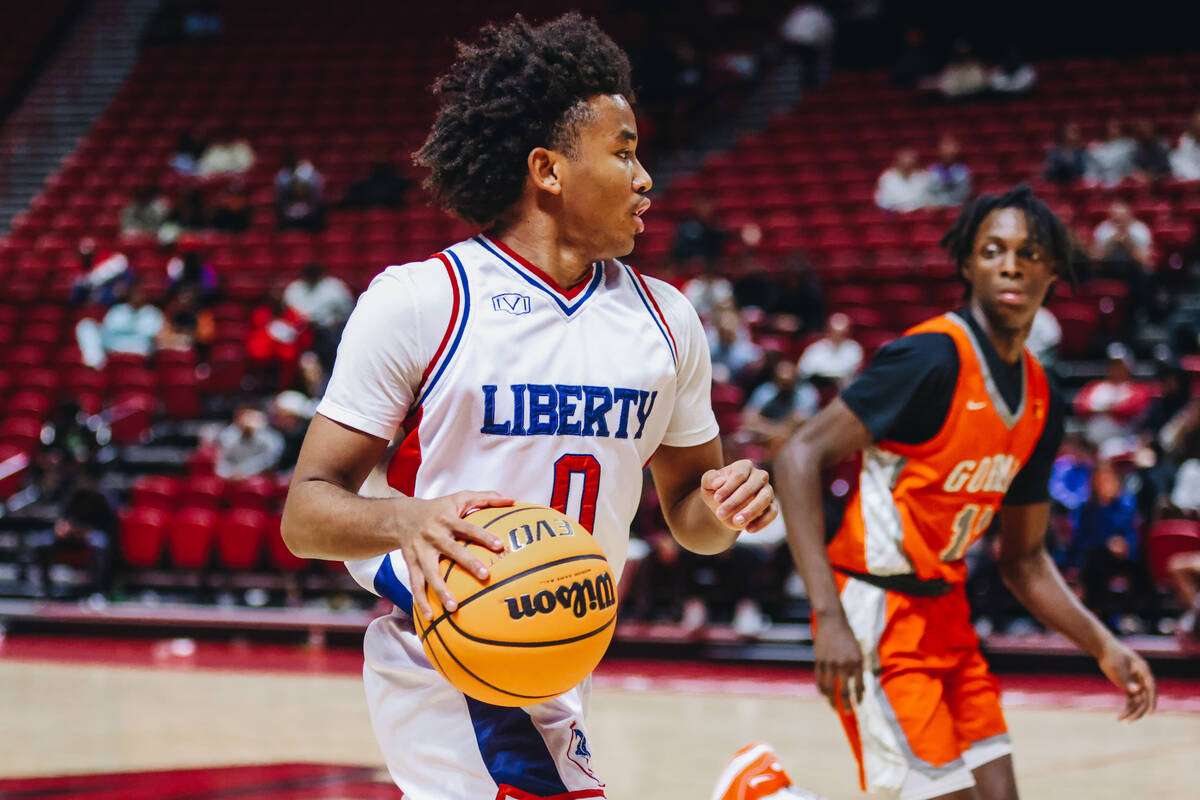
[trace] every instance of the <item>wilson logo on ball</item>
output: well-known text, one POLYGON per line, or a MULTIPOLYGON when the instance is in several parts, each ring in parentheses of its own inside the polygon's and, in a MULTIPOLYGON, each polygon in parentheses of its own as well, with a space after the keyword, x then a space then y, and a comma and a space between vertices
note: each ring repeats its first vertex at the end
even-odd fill
POLYGON ((551 614, 560 608, 570 609, 576 618, 581 618, 591 611, 601 610, 611 607, 615 602, 615 589, 611 575, 603 574, 593 579, 589 577, 571 584, 559 586, 555 591, 544 590, 532 595, 528 594, 505 598, 510 618, 516 620, 532 617, 542 614, 551 614))

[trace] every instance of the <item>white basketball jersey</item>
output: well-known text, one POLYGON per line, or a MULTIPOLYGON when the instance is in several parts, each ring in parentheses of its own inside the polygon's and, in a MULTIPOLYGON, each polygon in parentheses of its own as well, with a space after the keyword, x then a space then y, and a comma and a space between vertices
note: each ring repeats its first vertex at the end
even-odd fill
MULTIPOLYGON (((362 487, 364 495, 434 498, 462 490, 495 490, 519 500, 552 506, 580 520, 595 535, 618 576, 625 560, 629 528, 641 496, 643 469, 661 444, 684 447, 708 442, 718 433, 710 402, 711 368, 703 328, 688 301, 667 283, 645 278, 617 260, 594 264, 590 278, 564 293, 549 277, 497 241, 481 236, 457 244, 424 262, 389 268, 371 283, 347 325, 327 393, 317 411, 337 422, 394 441, 389 457, 362 487)), ((394 558, 379 557, 347 564, 360 583, 408 611, 411 607, 405 561, 397 551, 394 558)))

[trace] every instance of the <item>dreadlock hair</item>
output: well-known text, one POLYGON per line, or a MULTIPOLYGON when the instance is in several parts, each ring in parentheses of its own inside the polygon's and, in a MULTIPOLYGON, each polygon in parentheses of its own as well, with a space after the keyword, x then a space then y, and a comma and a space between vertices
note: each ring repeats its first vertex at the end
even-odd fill
POLYGON ((442 207, 469 223, 486 227, 517 201, 523 189, 529 152, 536 147, 555 149, 572 157, 580 123, 587 120, 586 100, 600 94, 621 94, 633 100, 628 56, 591 20, 572 12, 539 26, 530 26, 519 13, 509 23, 483 26, 475 43, 457 43, 457 61, 432 87, 442 100, 438 115, 423 146, 414 155, 414 162, 431 170, 423 185, 442 207))
POLYGON ((1072 248, 1066 226, 1046 204, 1038 198, 1027 184, 1021 183, 1001 195, 982 194, 966 203, 954 224, 939 242, 955 262, 957 278, 964 284, 966 297, 970 296, 971 287, 964 275, 964 266, 973 251, 978 230, 983 221, 995 210, 1006 208, 1016 208, 1023 212, 1031 238, 1043 246, 1054 263, 1055 274, 1075 285, 1072 248))

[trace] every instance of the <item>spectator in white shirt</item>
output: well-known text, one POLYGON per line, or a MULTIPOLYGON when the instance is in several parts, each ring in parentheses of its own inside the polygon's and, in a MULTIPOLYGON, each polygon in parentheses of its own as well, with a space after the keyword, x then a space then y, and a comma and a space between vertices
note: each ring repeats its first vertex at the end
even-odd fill
POLYGON ((232 129, 226 128, 218 133, 204 150, 196 166, 196 174, 202 177, 224 174, 237 174, 244 173, 252 167, 255 157, 253 149, 245 139, 239 138, 232 129))
POLYGON ((355 300, 350 290, 342 280, 326 274, 323 265, 314 261, 303 268, 301 277, 286 286, 283 296, 284 305, 305 317, 314 327, 314 337, 313 348, 327 368, 331 367, 341 332, 354 306, 355 300))
POLYGON ((1093 234, 1092 250, 1091 255, 1098 274, 1126 281, 1130 291, 1130 306, 1135 316, 1142 316, 1153 311, 1155 302, 1155 290, 1152 272, 1153 262, 1153 238, 1149 227, 1143 222, 1135 218, 1128 204, 1118 200, 1110 206, 1109 216, 1097 226, 1093 234))
POLYGON ((713 380, 720 382, 735 382, 749 366, 757 362, 762 356, 760 348, 752 342, 738 312, 731 307, 717 313, 713 326, 708 331, 708 340, 713 368, 713 380))
POLYGON ((1177 147, 1173 150, 1170 156, 1170 163, 1174 177, 1183 180, 1200 180, 1200 108, 1191 115, 1188 127, 1180 136, 1177 147))
POLYGON ((843 387, 859 370, 863 357, 862 347, 850 336, 852 324, 850 319, 845 313, 837 312, 829 317, 826 336, 818 340, 805 349, 798 362, 798 368, 802 377, 809 379, 815 378, 831 380, 843 387))
POLYGON ((161 310, 148 302, 145 290, 135 283, 130 289, 127 301, 112 306, 98 325, 94 319, 83 319, 76 326, 77 340, 83 362, 96 369, 102 368, 106 362, 107 353, 116 352, 148 356, 153 352, 155 339, 164 324, 161 310))
POLYGON ((239 479, 261 474, 274 468, 278 463, 284 448, 284 438, 280 433, 269 426, 266 415, 256 408, 243 406, 236 410, 233 423, 222 430, 217 439, 219 453, 215 467, 216 475, 226 479, 239 479))
POLYGON ((917 168, 917 152, 911 148, 903 148, 897 152, 895 163, 881 174, 878 180, 875 196, 876 204, 883 209, 901 212, 908 212, 927 206, 930 202, 930 173, 917 168))
POLYGON ((1056 358, 1056 349, 1062 338, 1061 327, 1056 318, 1050 310, 1043 306, 1038 309, 1033 321, 1032 327, 1026 342, 1026 348, 1036 356, 1045 365, 1052 365, 1056 358))
POLYGON ((1110 119, 1106 125, 1106 137, 1093 143, 1088 147, 1088 162, 1087 179, 1107 185, 1115 185, 1131 175, 1134 170, 1133 157, 1136 145, 1132 138, 1126 136, 1123 124, 1118 119, 1110 119))

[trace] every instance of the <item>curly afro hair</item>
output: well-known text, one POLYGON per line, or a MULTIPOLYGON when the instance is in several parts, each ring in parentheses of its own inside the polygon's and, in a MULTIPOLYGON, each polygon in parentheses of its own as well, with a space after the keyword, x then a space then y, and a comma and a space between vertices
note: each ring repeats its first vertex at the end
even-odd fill
POLYGON ((433 91, 441 96, 441 107, 426 141, 414 155, 414 162, 431 170, 424 184, 442 207, 471 224, 487 227, 518 200, 523 189, 529 151, 539 146, 559 150, 570 156, 579 124, 586 119, 586 100, 600 94, 621 94, 633 101, 629 58, 593 21, 573 12, 539 26, 531 26, 519 14, 503 25, 483 26, 475 43, 458 43, 458 56, 454 65, 434 83, 433 91))
POLYGON ((999 196, 988 194, 979 195, 965 204, 955 223, 939 242, 955 262, 957 276, 965 288, 965 296, 969 297, 971 288, 963 273, 963 269, 975 246, 975 238, 981 224, 993 211, 1004 208, 1016 208, 1024 214, 1031 237, 1042 245, 1053 262, 1056 274, 1074 285, 1075 279, 1072 248, 1068 232, 1064 224, 1048 206, 1038 198, 1027 184, 1021 183, 999 196))

